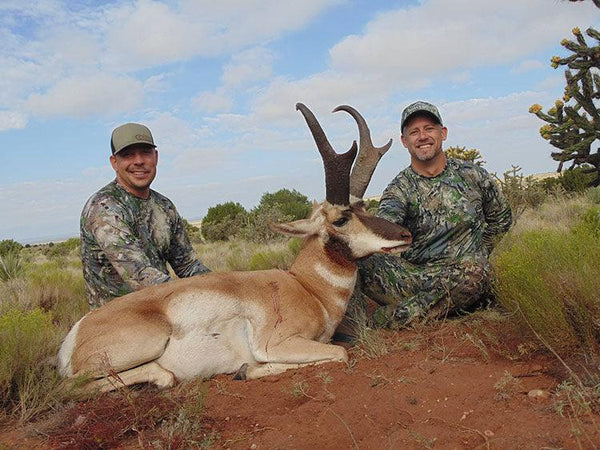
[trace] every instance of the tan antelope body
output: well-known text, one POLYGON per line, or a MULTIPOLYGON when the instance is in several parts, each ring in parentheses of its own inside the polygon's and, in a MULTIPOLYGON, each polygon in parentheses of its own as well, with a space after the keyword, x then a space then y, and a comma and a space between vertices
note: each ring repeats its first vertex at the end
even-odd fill
MULTIPOLYGON (((286 234, 304 237, 303 246, 289 271, 276 270, 211 273, 149 287, 116 299, 87 314, 70 330, 59 351, 59 370, 65 378, 85 374, 98 378, 87 385, 86 389, 110 390, 121 385, 149 382, 162 387, 172 386, 175 381, 224 373, 236 373, 238 378, 256 378, 304 365, 347 360, 345 348, 328 343, 342 319, 356 282, 357 269, 355 261, 377 252, 397 252, 406 249, 411 241, 410 233, 402 227, 365 213, 362 203, 349 204, 349 171, 356 154, 356 146, 341 156, 332 151, 312 113, 302 104, 297 105, 309 125, 326 166, 327 201, 315 206, 310 218, 283 224, 272 224, 273 228, 286 234), (340 173, 327 165, 343 167, 340 173)), ((340 107, 356 117, 362 137, 365 133, 357 112, 349 107, 340 107)), ((350 187, 360 198, 365 189, 350 187)))

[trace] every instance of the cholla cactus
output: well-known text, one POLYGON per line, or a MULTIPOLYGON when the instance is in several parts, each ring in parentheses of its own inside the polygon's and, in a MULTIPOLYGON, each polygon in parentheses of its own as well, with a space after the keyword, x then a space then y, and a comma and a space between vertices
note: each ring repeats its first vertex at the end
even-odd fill
POLYGON ((479 166, 482 166, 485 162, 479 150, 475 149, 466 149, 466 147, 450 146, 445 151, 447 157, 452 158, 458 159, 466 161, 470 161, 479 166))
POLYGON ((552 158, 559 162, 558 171, 562 170, 564 164, 571 161, 570 169, 576 166, 585 167, 585 173, 595 173, 596 177, 590 184, 594 186, 600 185, 600 157, 599 148, 591 148, 600 137, 600 112, 597 105, 600 100, 600 33, 591 27, 584 32, 595 41, 596 45, 589 47, 579 27, 572 30, 577 41, 563 40, 560 44, 573 54, 564 58, 556 56, 551 59, 552 67, 566 66, 565 75, 567 83, 562 100, 558 100, 545 114, 541 105, 535 104, 530 107, 529 111, 548 123, 540 128, 540 135, 561 151, 551 153, 552 158))

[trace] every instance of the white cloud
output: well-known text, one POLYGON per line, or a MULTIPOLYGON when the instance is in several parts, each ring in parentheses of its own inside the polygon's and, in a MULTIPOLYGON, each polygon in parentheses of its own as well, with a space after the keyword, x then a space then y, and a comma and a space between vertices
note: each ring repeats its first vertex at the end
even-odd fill
POLYGON ((302 2, 288 0, 202 1, 182 1, 171 4, 149 0, 139 0, 133 4, 121 4, 107 10, 104 26, 107 37, 107 48, 111 56, 110 65, 130 69, 189 59, 193 56, 214 56, 233 51, 277 37, 284 33, 298 29, 324 10, 341 0, 306 0, 302 2))
POLYGON ((217 113, 225 113, 231 111, 234 106, 234 99, 238 93, 240 95, 242 89, 246 87, 246 92, 253 89, 256 84, 269 78, 272 74, 272 63, 274 56, 270 50, 260 47, 256 47, 233 55, 228 63, 224 66, 221 78, 223 84, 212 91, 206 91, 199 94, 192 100, 192 104, 199 108, 204 113, 210 114, 217 113))
POLYGON ((112 67, 119 67, 123 70, 132 70, 138 67, 147 67, 189 58, 199 51, 200 47, 210 39, 210 28, 203 20, 196 17, 181 15, 164 3, 148 0, 140 0, 131 4, 122 4, 107 11, 106 36, 106 45, 108 53, 106 60, 112 67))
POLYGON ((225 65, 222 77, 223 84, 230 88, 238 88, 270 77, 272 73, 272 66, 273 56, 272 52, 267 49, 258 47, 233 55, 230 62, 225 65))
POLYGON ((590 14, 597 14, 597 9, 592 5, 569 5, 543 0, 507 0, 500 3, 492 0, 473 1, 469 0, 432 0, 423 2, 417 7, 397 9, 381 15, 368 24, 363 35, 349 36, 331 49, 331 65, 334 70, 347 74, 356 73, 367 74, 386 83, 411 83, 416 79, 431 78, 466 67, 472 68, 512 62, 551 43, 558 42, 564 37, 565 23, 589 23, 590 14))
POLYGON ((12 129, 22 129, 26 127, 28 120, 27 116, 21 112, 11 111, 0 111, 0 132, 12 129))
POLYGON ((209 92, 210 91, 203 92, 196 96, 191 102, 204 113, 209 114, 227 112, 231 110, 233 103, 233 99, 231 93, 222 88, 220 88, 215 91, 209 92))
MULTIPOLYGON (((60 1, 43 0, 26 5, 15 1, 1 2, 0 9, 4 13, 0 19, 0 63, 4 69, 0 82, 0 107, 24 105, 31 114, 50 115, 80 116, 125 111, 138 105, 139 87, 131 85, 132 93, 122 92, 124 100, 118 109, 113 102, 94 97, 84 87, 86 78, 98 82, 112 78, 117 82, 114 87, 99 84, 98 90, 108 88, 108 97, 123 88, 128 76, 133 77, 138 70, 188 60, 194 57, 212 57, 258 45, 302 27, 320 13, 341 0, 307 0, 302 2, 270 0, 234 1, 164 1, 146 0, 112 2, 103 6, 64 3, 60 1), (83 97, 73 99, 70 94, 76 88, 83 97), (20 26, 24 17, 29 26, 20 26)), ((243 52, 238 60, 234 59, 224 72, 224 83, 238 86, 270 76, 270 56, 266 49, 243 52), (262 59, 263 64, 253 63, 262 59)), ((150 78, 146 87, 152 90, 160 89, 160 80, 150 78)))
MULTIPOLYGON (((170 112, 156 111, 150 111, 140 116, 136 120, 143 123, 150 128, 159 151, 159 160, 161 165, 167 163, 172 156, 183 152, 190 148, 196 147, 198 143, 210 135, 212 131, 203 126, 199 126, 192 123, 179 117, 175 114, 170 112)), ((120 125, 115 123, 113 126, 120 125)))
POLYGON ((62 115, 74 117, 124 112, 141 105, 144 99, 144 92, 142 88, 142 83, 132 78, 120 77, 104 74, 99 74, 87 77, 81 76, 61 80, 46 92, 42 94, 31 94, 26 102, 27 108, 31 113, 46 116, 62 115))
POLYGON ((447 144, 479 149, 486 160, 488 170, 500 173, 510 169, 512 165, 520 166, 525 174, 553 170, 557 164, 550 157, 551 146, 540 137, 538 130, 544 124, 536 116, 527 112, 529 107, 544 95, 538 92, 520 92, 501 97, 477 98, 440 104, 439 107, 445 123, 449 129, 447 144))
POLYGON ((545 64, 538 60, 529 59, 519 63, 519 64, 510 71, 513 73, 520 74, 533 71, 542 69, 547 68, 549 64, 545 64))
POLYGON ((316 113, 323 107, 328 113, 333 105, 346 104, 351 99, 354 104, 359 104, 364 101, 375 102, 390 91, 383 88, 375 90, 373 80, 369 80, 355 74, 341 74, 330 70, 301 80, 289 80, 281 78, 276 79, 254 99, 253 109, 261 119, 270 122, 275 120, 289 123, 296 120, 294 105, 298 102, 304 103, 316 113), (373 96, 374 92, 377 92, 377 97, 373 96))
POLYGON ((149 77, 149 78, 144 81, 143 88, 145 92, 167 92, 171 86, 169 82, 169 79, 172 74, 170 73, 160 73, 149 77))

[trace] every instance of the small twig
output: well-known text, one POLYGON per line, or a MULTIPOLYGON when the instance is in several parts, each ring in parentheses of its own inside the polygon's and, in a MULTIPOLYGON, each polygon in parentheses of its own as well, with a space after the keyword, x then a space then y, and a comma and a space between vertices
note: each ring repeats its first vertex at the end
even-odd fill
POLYGON ((300 383, 297 387, 300 392, 300 393, 306 397, 316 401, 320 401, 321 400, 317 398, 308 394, 304 387, 306 385, 302 383, 300 383))
POLYGON ((224 382, 219 380, 215 380, 216 388, 218 393, 222 395, 226 395, 238 398, 243 398, 245 397, 241 394, 237 393, 231 393, 223 386, 224 382))
POLYGON ((360 448, 357 443, 351 430, 347 424, 343 419, 343 418, 336 413, 336 412, 329 408, 326 408, 330 411, 340 420, 347 430, 353 443, 354 447, 354 448, 358 450, 360 448))

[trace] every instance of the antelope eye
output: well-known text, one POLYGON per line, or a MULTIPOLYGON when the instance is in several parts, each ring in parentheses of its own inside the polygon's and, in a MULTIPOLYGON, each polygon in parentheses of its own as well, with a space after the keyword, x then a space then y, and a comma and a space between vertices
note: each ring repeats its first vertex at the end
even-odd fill
POLYGON ((344 225, 348 222, 348 218, 344 217, 342 217, 333 222, 333 225, 337 227, 340 227, 344 225))

